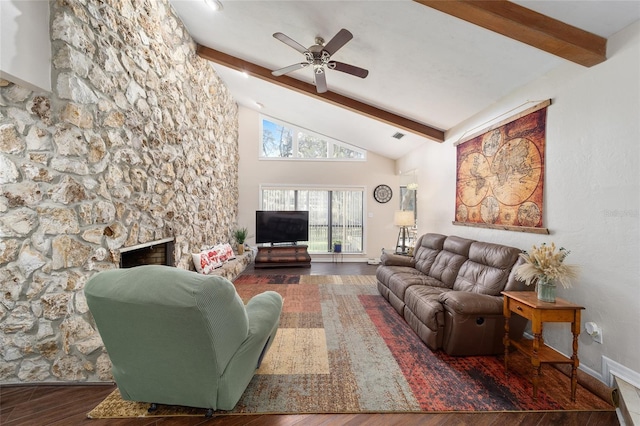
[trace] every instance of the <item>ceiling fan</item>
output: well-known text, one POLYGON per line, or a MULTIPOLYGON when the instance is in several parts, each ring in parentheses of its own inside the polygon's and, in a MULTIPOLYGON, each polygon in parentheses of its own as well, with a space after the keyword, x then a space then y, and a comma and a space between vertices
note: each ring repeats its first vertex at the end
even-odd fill
POLYGON ((306 48, 283 33, 277 32, 272 35, 276 38, 304 55, 305 62, 298 63, 273 71, 272 75, 277 76, 281 76, 290 72, 309 66, 313 66, 316 89, 318 93, 323 93, 327 91, 325 68, 339 71, 359 77, 364 79, 368 74, 368 70, 348 64, 332 60, 330 57, 354 37, 347 29, 341 29, 326 45, 322 37, 316 37, 314 45, 306 48))

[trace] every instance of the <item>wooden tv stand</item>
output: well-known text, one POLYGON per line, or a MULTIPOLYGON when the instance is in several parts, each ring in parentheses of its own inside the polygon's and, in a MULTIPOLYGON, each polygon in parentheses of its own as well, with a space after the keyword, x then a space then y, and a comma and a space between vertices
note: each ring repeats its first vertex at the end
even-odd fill
POLYGON ((310 267, 311 258, 307 251, 308 245, 278 245, 276 246, 266 246, 258 247, 258 252, 255 259, 255 268, 290 267, 310 267))

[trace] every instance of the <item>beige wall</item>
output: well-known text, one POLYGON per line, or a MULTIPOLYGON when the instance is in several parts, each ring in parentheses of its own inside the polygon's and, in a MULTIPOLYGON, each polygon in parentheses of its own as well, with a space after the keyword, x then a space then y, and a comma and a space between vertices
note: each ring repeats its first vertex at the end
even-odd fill
MULTIPOLYGON (((568 64, 512 94, 490 108, 448 132, 444 144, 430 144, 398 161, 400 167, 419 169, 420 196, 418 203, 420 232, 438 232, 506 244, 525 249, 535 244, 554 242, 572 251, 566 262, 581 265, 581 276, 571 289, 559 288, 559 296, 585 306, 581 324, 592 320, 602 327, 604 344, 595 343, 583 330, 579 340, 579 356, 583 367, 608 382, 605 365, 611 360, 640 383, 640 341, 637 329, 640 309, 640 270, 638 255, 640 251, 640 149, 640 23, 636 23, 608 39, 608 61, 591 68, 568 64), (527 101, 553 99, 547 115, 544 224, 552 234, 545 235, 453 226, 455 203, 456 150, 453 144, 469 129, 473 129, 527 101)), ((566 326, 550 323, 546 328, 545 341, 565 354, 571 354, 571 336, 566 326)))
POLYGON ((0 77, 11 81, 29 89, 39 91, 51 91, 51 43, 49 35, 49 1, 1 0, 0 5, 0 77), (26 55, 22 52, 30 52, 26 55))
MULTIPOLYGON (((399 180, 395 172, 395 161, 368 152, 367 162, 291 161, 258 160, 260 136, 260 113, 240 106, 239 111, 239 150, 240 154, 239 171, 239 184, 238 225, 249 227, 250 235, 255 236, 255 211, 259 209, 259 190, 261 184, 290 184, 316 186, 327 185, 337 186, 344 185, 359 185, 365 188, 366 233, 365 240, 365 254, 361 255, 345 256, 345 261, 357 260, 363 261, 369 258, 378 258, 382 248, 392 249, 395 245, 398 229, 392 225, 394 212, 399 208, 399 180), (376 203, 372 195, 373 188, 380 184, 388 184, 394 191, 392 200, 385 204, 376 203)), ((326 260, 330 256, 312 255, 312 261, 326 260)), ((255 245, 255 238, 249 238, 248 242, 255 245)))

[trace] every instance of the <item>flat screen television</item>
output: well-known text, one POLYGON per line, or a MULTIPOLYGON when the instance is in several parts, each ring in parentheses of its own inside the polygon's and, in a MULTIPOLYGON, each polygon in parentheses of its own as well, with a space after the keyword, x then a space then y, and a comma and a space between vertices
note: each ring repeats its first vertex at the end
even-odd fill
POLYGON ((308 241, 309 237, 309 211, 256 211, 256 243, 260 244, 269 243, 294 243, 304 241, 308 241))

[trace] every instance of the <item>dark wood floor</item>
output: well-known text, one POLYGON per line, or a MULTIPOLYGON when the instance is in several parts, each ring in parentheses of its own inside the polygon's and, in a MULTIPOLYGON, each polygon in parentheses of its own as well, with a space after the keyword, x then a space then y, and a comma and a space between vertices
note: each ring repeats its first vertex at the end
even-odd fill
MULTIPOLYGON (((314 275, 375 275, 377 265, 370 265, 364 262, 349 262, 345 261, 340 263, 326 262, 312 262, 310 267, 269 268, 254 268, 254 264, 249 265, 242 274, 254 274, 258 275, 281 274, 314 275)), ((347 255, 343 256, 346 260, 347 255)))
MULTIPOLYGON (((6 426, 29 425, 85 425, 90 426, 113 425, 212 425, 299 426, 368 425, 372 426, 409 425, 487 425, 546 425, 606 426, 619 424, 615 412, 508 412, 474 413, 390 414, 336 414, 314 415, 251 415, 221 416, 208 419, 191 417, 177 418, 102 420, 90 420, 85 415, 116 388, 113 384, 102 385, 0 385, 0 425, 6 426)), ((374 274, 376 267, 362 263, 346 263, 313 263, 311 268, 259 269, 248 268, 244 274, 301 274, 336 275, 374 274)))

